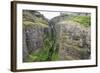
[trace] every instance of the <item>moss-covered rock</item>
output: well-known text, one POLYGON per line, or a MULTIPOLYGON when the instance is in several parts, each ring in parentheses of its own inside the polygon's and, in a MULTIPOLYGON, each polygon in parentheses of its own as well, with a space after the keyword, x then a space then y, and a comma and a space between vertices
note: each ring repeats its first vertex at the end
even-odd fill
POLYGON ((62 15, 64 16, 60 15, 62 16, 58 16, 52 19, 51 21, 55 26, 55 27, 57 34, 56 34, 58 38, 57 40, 58 40, 60 46, 59 49, 60 59, 64 60, 68 59, 75 60, 80 59, 78 60, 83 59, 90 59, 90 55, 91 51, 90 53, 91 47, 91 35, 90 22, 87 22, 86 24, 86 21, 88 21, 90 21, 90 17, 88 20, 88 18, 86 18, 90 16, 85 16, 83 15, 84 16, 80 15, 82 16, 77 15, 77 17, 77 18, 75 18, 76 16, 62 15), (81 19, 78 20, 78 17, 79 18, 81 19), (84 21, 84 19, 85 21, 86 19, 85 24, 84 21), (76 21, 77 20, 79 21, 76 21))
POLYGON ((42 15, 39 11, 29 10, 23 10, 23 61, 26 62, 46 61, 50 61, 67 60, 75 60, 90 59, 91 51, 91 30, 90 15, 72 13, 72 14, 65 13, 61 13, 60 15, 53 18, 49 20, 46 19, 44 15, 42 15))
POLYGON ((23 61, 27 61, 27 57, 32 53, 37 52, 41 49, 40 48, 44 47, 43 46, 43 38, 45 29, 48 28, 48 21, 43 15, 36 11, 27 10, 23 10, 23 61))

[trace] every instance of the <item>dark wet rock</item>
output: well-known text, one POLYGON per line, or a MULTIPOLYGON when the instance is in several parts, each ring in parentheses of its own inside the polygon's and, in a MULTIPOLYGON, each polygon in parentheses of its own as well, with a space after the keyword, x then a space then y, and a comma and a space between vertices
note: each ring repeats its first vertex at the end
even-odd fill
POLYGON ((43 36, 44 32, 43 34, 44 30, 43 28, 34 28, 34 26, 27 26, 25 29, 26 39, 28 50, 29 53, 33 52, 37 52, 35 51, 43 47, 43 36))

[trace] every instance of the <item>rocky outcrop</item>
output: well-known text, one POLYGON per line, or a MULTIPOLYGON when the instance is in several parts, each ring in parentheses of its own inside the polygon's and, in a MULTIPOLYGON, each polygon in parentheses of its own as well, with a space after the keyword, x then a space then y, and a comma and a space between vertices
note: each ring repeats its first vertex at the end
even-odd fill
MULTIPOLYGON (((52 20, 47 20, 40 12, 31 10, 23 10, 23 61, 26 62, 27 62, 28 56, 32 54, 32 59, 32 61, 45 61, 58 60, 77 60, 86 59, 90 59, 91 49, 91 26, 85 27, 78 22, 74 21, 73 17, 75 17, 76 13, 69 15, 65 13, 62 14, 51 19, 52 20), (39 55, 33 55, 35 53, 41 54, 39 55), (43 51, 43 52, 40 51, 44 50, 43 51), (34 58, 36 59, 33 59, 34 58)), ((82 15, 84 16, 83 13, 82 15)), ((87 13, 86 15, 88 15, 87 13)))
POLYGON ((57 40, 59 40, 56 42, 59 42, 59 47, 60 45, 59 50, 60 60, 68 60, 83 59, 90 59, 90 55, 91 51, 90 53, 91 43, 91 31, 90 27, 85 27, 80 25, 82 24, 73 21, 72 19, 71 21, 68 15, 64 16, 66 15, 62 16, 59 16, 52 19, 51 21, 55 26, 57 34, 56 32, 56 34, 58 38, 57 40))
POLYGON ((43 46, 43 39, 45 28, 49 27, 47 25, 48 21, 44 18, 45 17, 38 12, 36 11, 23 10, 23 61, 26 61, 28 55, 35 52, 35 53, 39 51, 43 46))

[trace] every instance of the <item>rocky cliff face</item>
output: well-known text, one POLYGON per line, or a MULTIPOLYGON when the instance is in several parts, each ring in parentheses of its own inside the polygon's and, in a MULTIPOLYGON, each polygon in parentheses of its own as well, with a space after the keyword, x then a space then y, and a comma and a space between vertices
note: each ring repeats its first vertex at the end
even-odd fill
POLYGON ((26 61, 28 55, 34 52, 38 52, 39 49, 43 47, 43 38, 45 29, 49 26, 47 26, 48 21, 44 18, 45 17, 38 12, 36 11, 23 10, 23 50, 24 48, 23 53, 23 60, 26 61))
POLYGON ((23 61, 26 62, 27 62, 28 57, 31 53, 32 61, 37 61, 46 60, 44 61, 53 60, 75 60, 86 59, 90 59, 91 49, 91 30, 90 26, 86 27, 83 26, 82 23, 78 22, 75 20, 74 19, 75 16, 71 15, 63 14, 53 18, 51 20, 47 20, 40 12, 36 11, 27 10, 23 10, 23 61), (38 52, 42 49, 43 52, 38 52), (33 53, 37 53, 39 53, 34 55, 34 57, 33 53), (46 37, 46 38, 43 37, 47 36, 46 37), (37 54, 41 54, 39 55, 37 54), (54 56, 56 57, 53 57, 54 56), (57 57, 59 58, 56 58, 57 57), (40 59, 41 58, 43 59, 40 59))
POLYGON ((90 55, 91 51, 90 53, 91 43, 91 30, 90 26, 88 27, 81 26, 81 24, 70 19, 73 19, 67 15, 62 15, 64 16, 59 16, 52 19, 51 21, 54 25, 57 33, 56 34, 58 38, 57 39, 58 41, 56 42, 59 42, 59 50, 60 60, 67 60, 65 59, 69 60, 82 59, 89 59, 90 57, 90 55))

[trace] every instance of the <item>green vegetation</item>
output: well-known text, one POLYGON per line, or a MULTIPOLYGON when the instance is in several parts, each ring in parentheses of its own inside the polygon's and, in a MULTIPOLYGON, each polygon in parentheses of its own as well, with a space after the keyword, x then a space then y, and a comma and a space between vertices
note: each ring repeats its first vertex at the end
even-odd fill
POLYGON ((74 17, 73 18, 72 20, 79 23, 84 26, 87 27, 89 27, 91 24, 91 20, 90 16, 78 15, 74 17))
POLYGON ((22 23, 26 26, 30 26, 37 27, 44 27, 44 28, 49 26, 47 25, 39 22, 35 23, 30 21, 25 21, 22 23))
POLYGON ((75 15, 66 15, 66 14, 62 16, 59 18, 63 18, 63 21, 67 23, 71 23, 69 24, 73 23, 71 24, 75 23, 74 24, 80 23, 79 24, 85 27, 89 27, 91 24, 91 16, 87 15, 77 15, 79 14, 75 15))
MULTIPOLYGON (((26 62, 30 62, 49 61, 68 60, 76 60, 85 59, 89 59, 90 52, 87 51, 91 48, 89 48, 87 47, 91 45, 89 45, 85 42, 82 41, 85 39, 86 39, 87 35, 86 37, 87 33, 85 31, 86 30, 85 28, 88 28, 91 24, 91 17, 88 15, 65 15, 56 17, 52 20, 48 21, 44 16, 39 13, 35 12, 31 13, 29 12, 28 14, 28 12, 24 15, 23 16, 23 27, 29 27, 27 26, 31 27, 25 30, 29 30, 29 31, 25 33, 27 35, 28 32, 28 36, 26 36, 28 40, 29 39, 33 41, 29 41, 26 43, 31 43, 33 44, 31 45, 37 44, 38 40, 40 41, 38 42, 42 42, 42 44, 40 43, 38 44, 39 47, 40 48, 36 47, 34 50, 34 46, 33 47, 32 45, 32 50, 31 51, 33 52, 29 52, 30 48, 31 47, 27 47, 28 51, 26 52, 28 52, 28 56, 27 57, 26 62), (39 36, 42 35, 40 39, 37 38, 35 38, 39 36), (82 34, 86 34, 84 38, 83 35, 82 34), (40 29, 34 29, 36 28, 42 28, 40 29), (83 30, 84 28, 84 32, 85 33, 82 33, 83 30), (29 37, 29 35, 32 36, 34 37, 29 37), (40 46, 39 45, 42 45, 42 47, 40 46), (58 24, 59 22, 60 26, 58 24), (37 40, 35 40, 33 39, 37 39, 37 40), (34 14, 37 13, 36 15, 34 14), (83 27, 80 26, 85 26, 83 27), (44 33, 42 34, 39 33, 44 33), (80 33, 78 34, 75 33, 80 33), (86 44, 85 46, 83 45, 86 44), (58 29, 57 27, 58 25, 58 29), (79 26, 76 26, 77 25, 79 26), (34 28, 31 28, 32 27, 34 28), (32 35, 33 34, 35 35, 32 35), (38 34, 40 35, 37 35, 38 34)), ((90 42, 89 40, 88 42, 90 42)), ((38 45, 35 45, 36 46, 38 45)))
POLYGON ((48 24, 47 20, 46 20, 42 17, 38 17, 35 15, 30 14, 32 13, 27 12, 27 13, 23 15, 23 25, 27 26, 30 25, 42 27, 48 27, 48 24))
POLYGON ((42 48, 37 52, 36 52, 29 54, 28 58, 27 59, 28 62, 43 61, 51 61, 49 60, 54 61, 55 61, 59 59, 59 57, 58 52, 54 50, 54 49, 56 45, 55 40, 53 38, 55 37, 51 37, 51 36, 47 34, 47 35, 44 36, 44 39, 43 44, 44 44, 43 48, 42 48))

